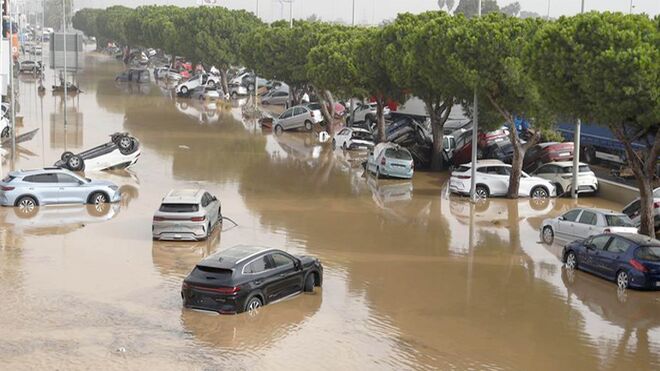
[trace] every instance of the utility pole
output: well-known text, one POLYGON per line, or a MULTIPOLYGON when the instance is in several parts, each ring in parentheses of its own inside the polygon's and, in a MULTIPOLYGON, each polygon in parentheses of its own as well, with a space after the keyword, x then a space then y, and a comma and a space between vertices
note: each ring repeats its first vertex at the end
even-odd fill
MULTIPOLYGON (((476 202, 476 174, 477 158, 478 136, 478 95, 477 88, 475 85, 474 92, 473 122, 472 140, 471 167, 471 183, 470 196, 471 202, 476 202)), ((480 19, 481 15, 481 0, 478 0, 478 8, 477 15, 480 19)), ((516 130, 514 126, 513 130, 516 130)))
MULTIPOLYGON (((581 120, 582 119, 578 118, 576 124, 574 135, 573 166, 572 177, 571 192, 571 196, 574 200, 578 198, 578 187, 579 165, 580 160, 581 124, 581 120)), ((584 13, 584 0, 581 0, 581 13, 584 13)))
POLYGON ((629 14, 632 14, 632 11, 634 7, 633 4, 633 0, 630 0, 630 5, 629 14))
POLYGON ((63 119, 64 117, 65 136, 66 138, 67 114, 67 100, 68 96, 67 77, 67 52, 66 17, 66 9, 65 4, 66 0, 62 0, 62 21, 63 29, 62 33, 64 42, 63 45, 64 55, 63 64, 64 68, 63 69, 63 73, 64 95, 63 99, 64 99, 64 112, 63 119))
POLYGON ((355 0, 352 0, 352 26, 355 26, 355 0))
POLYGON ((548 0, 547 12, 546 19, 550 20, 550 12, 551 0, 548 0))
MULTIPOLYGON (((258 111, 257 91, 258 89, 258 80, 257 76, 256 71, 253 70, 254 80, 255 78, 254 89, 254 101, 255 113, 254 111, 255 116, 255 118, 258 111)), ((259 0, 256 0, 256 12, 255 14, 258 19, 259 17, 259 0)))
POLYGON ((14 55, 13 32, 13 25, 11 4, 10 0, 7 0, 7 11, 9 19, 9 59, 9 63, 10 69, 9 73, 11 97, 11 125, 12 147, 12 165, 14 164, 16 149, 16 95, 14 77, 14 55))
MULTIPOLYGON (((349 119, 352 126, 354 119, 355 102, 353 97, 351 97, 349 102, 350 104, 350 112, 349 119)), ((353 0, 352 3, 352 26, 355 27, 355 0, 353 0)))

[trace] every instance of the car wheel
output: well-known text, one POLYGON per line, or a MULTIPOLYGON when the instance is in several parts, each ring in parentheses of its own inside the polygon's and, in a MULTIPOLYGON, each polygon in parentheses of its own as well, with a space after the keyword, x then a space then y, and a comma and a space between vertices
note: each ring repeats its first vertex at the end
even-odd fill
POLYGON ((538 186, 538 187, 533 188, 531 192, 531 198, 536 199, 542 198, 541 199, 550 197, 549 196, 549 194, 547 190, 543 187, 538 186))
POLYGON ((181 87, 180 91, 183 96, 184 94, 184 96, 188 94, 188 88, 186 86, 182 86, 184 87, 181 87))
POLYGON ((334 139, 333 138, 332 145, 333 150, 337 149, 336 148, 336 140, 334 139))
POLYGON ((547 226, 543 228, 542 234, 542 238, 545 243, 551 246, 554 240, 554 233, 551 226, 547 226))
POLYGON ((617 274, 616 279, 617 286, 621 289, 625 289, 628 288, 629 284, 629 277, 627 272, 623 271, 619 271, 617 274))
POLYGON ((98 205, 108 203, 109 200, 107 195, 105 193, 101 192, 96 192, 92 194, 91 194, 88 201, 89 204, 98 205))
POLYGON ((3 128, 1 134, 0 132, 0 137, 3 138, 9 138, 10 136, 10 128, 9 126, 5 126, 7 127, 3 128))
POLYGON ((477 185, 475 189, 475 193, 477 197, 477 198, 486 199, 489 197, 489 192, 488 188, 482 185, 477 185))
POLYGON ((276 125, 275 127, 275 131, 276 135, 281 135, 283 133, 283 129, 281 125, 276 125))
POLYGON ((304 124, 305 128, 307 131, 311 131, 312 129, 312 125, 311 121, 306 120, 304 124))
POLYGON ((215 82, 211 80, 211 81, 208 82, 207 85, 208 86, 212 88, 216 87, 216 83, 215 82))
POLYGON ((69 169, 73 171, 80 171, 84 170, 84 162, 81 157, 77 155, 73 155, 67 160, 66 164, 69 169))
POLYGON ((306 292, 310 293, 314 292, 315 282, 315 277, 313 273, 309 273, 305 281, 304 290, 306 292))
POLYGON ((555 184, 555 185, 557 197, 559 197, 564 194, 564 191, 562 185, 558 183, 555 184))
POLYGON ((61 160, 66 163, 70 157, 74 155, 73 153, 69 151, 65 151, 61 156, 61 160))
POLYGON ((254 296, 247 301, 245 307, 245 311, 248 312, 252 312, 256 310, 262 306, 263 304, 259 298, 259 297, 254 296))
POLYGON ((111 209, 111 205, 108 203, 101 203, 97 204, 91 204, 86 207, 89 215, 95 217, 101 217, 107 215, 111 209))
POLYGON ((38 204, 35 198, 30 196, 22 196, 17 200, 15 205, 17 209, 16 215, 22 218, 29 218, 35 215, 37 211, 38 204))
POLYGON ((566 268, 567 268, 572 270, 577 268, 578 265, 577 258, 574 252, 573 251, 569 251, 566 257, 566 264, 565 262, 566 268))

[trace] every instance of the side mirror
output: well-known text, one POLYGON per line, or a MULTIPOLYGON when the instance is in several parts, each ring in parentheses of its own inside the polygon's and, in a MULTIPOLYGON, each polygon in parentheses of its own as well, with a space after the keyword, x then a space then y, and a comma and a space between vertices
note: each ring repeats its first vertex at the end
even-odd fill
POLYGON ((302 270, 302 263, 300 259, 296 259, 294 262, 294 266, 296 270, 302 270))
POLYGON ((594 245, 590 243, 585 243, 585 245, 584 245, 587 250, 592 250, 594 249, 594 245))
POLYGON ((559 216, 558 219, 560 221, 564 221, 565 220, 564 216, 559 216))

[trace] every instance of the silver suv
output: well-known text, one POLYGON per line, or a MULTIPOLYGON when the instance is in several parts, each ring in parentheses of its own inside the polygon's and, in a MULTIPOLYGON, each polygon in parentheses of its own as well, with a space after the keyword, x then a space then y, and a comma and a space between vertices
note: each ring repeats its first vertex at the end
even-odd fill
POLYGON ((163 199, 159 208, 155 213, 153 218, 152 233, 153 239, 160 240, 181 240, 194 241, 203 240, 209 237, 214 228, 222 221, 220 201, 205 190, 197 189, 186 189, 182 190, 171 190, 163 199))
POLYGON ((25 170, 10 172, 0 183, 0 206, 17 206, 26 214, 36 212, 35 208, 42 205, 76 203, 82 204, 86 203, 97 204, 112 202, 118 202, 120 198, 119 187, 110 181, 100 180, 92 180, 84 178, 68 170, 57 168, 46 168, 35 170, 25 170))

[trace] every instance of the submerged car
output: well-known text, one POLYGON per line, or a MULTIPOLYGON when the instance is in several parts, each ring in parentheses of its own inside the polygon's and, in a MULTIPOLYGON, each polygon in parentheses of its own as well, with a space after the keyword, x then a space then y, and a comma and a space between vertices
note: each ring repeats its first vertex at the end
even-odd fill
POLYGON ((28 213, 33 212, 34 207, 53 204, 68 204, 75 203, 82 204, 86 203, 91 204, 114 203, 120 200, 119 186, 109 181, 85 179, 68 170, 57 168, 43 168, 45 169, 12 171, 0 183, 0 206, 14 206, 23 209, 28 213))
POLYGON ((155 240, 180 240, 195 241, 207 239, 212 234, 213 230, 222 221, 221 205, 219 199, 203 189, 187 189, 183 190, 171 190, 163 199, 161 204, 153 216, 152 235, 155 240))
POLYGON ((574 146, 574 142, 566 142, 562 143, 554 142, 539 143, 526 151, 523 161, 523 169, 530 172, 540 168, 543 164, 551 162, 569 161, 573 159, 574 146))
POLYGON ((345 128, 335 135, 332 142, 333 148, 341 148, 345 150, 364 149, 370 149, 374 147, 374 138, 370 131, 365 129, 350 127, 349 128, 345 128))
POLYGON ((151 76, 149 70, 145 68, 131 68, 116 76, 115 81, 122 82, 130 82, 143 83, 147 83, 151 81, 151 76))
MULTIPOLYGON (((486 198, 494 196, 505 196, 508 192, 511 169, 511 165, 506 164, 498 160, 483 160, 476 163, 476 195, 480 198, 486 198)), ((519 188, 519 197, 543 198, 556 197, 555 186, 545 179, 530 176, 524 172, 521 172, 519 188)), ((463 195, 469 195, 472 183, 471 174, 472 163, 468 163, 458 167, 451 173, 449 189, 452 193, 463 195)))
POLYGON ((384 176, 388 177, 408 179, 412 178, 414 171, 414 162, 411 154, 407 149, 393 143, 378 143, 369 154, 366 164, 366 171, 372 173, 377 177, 384 176))
MULTIPOLYGON (((554 162, 543 165, 531 174, 535 176, 546 179, 555 185, 558 195, 571 192, 573 179, 573 163, 568 160, 563 162, 554 162)), ((578 182, 577 193, 597 193, 599 188, 598 180, 595 174, 588 165, 584 163, 580 163, 578 169, 578 182)))
POLYGON ((613 234, 607 233, 594 236, 584 240, 577 240, 565 246, 562 252, 562 260, 568 269, 580 269, 615 282, 619 288, 660 289, 660 242, 647 236, 636 234, 613 234))
POLYGON ((55 163, 54 166, 66 168, 73 171, 81 171, 85 170, 92 171, 125 169, 134 165, 138 160, 141 153, 139 141, 126 133, 116 133, 111 136, 111 141, 88 150, 77 154, 68 151, 63 153, 60 160, 55 163))
MULTIPOLYGON (((641 223, 641 207, 640 198, 638 197, 623 208, 623 213, 629 216, 635 226, 639 227, 641 223)), ((657 236, 660 231, 660 188, 655 188, 653 192, 653 196, 652 213, 654 220, 654 225, 657 236)))
POLYGON ((302 292, 313 292, 316 287, 321 287, 323 279, 323 267, 318 259, 307 256, 295 256, 281 250, 255 246, 236 246, 218 252, 202 260, 184 280, 181 293, 184 307, 193 309, 217 312, 223 314, 233 314, 255 310, 262 306, 288 298, 302 292))
POLYGON ((552 244, 555 238, 558 237, 566 240, 581 239, 597 234, 606 233, 637 233, 637 228, 633 226, 632 222, 629 217, 624 214, 602 209, 588 208, 575 208, 558 217, 544 220, 540 229, 541 239, 547 244, 552 244))
POLYGON ((190 91, 190 98, 200 100, 216 100, 220 99, 220 94, 215 86, 200 86, 190 91))
POLYGON ((198 74, 192 77, 188 80, 179 84, 175 89, 176 93, 184 96, 188 95, 190 91, 200 86, 206 86, 213 87, 220 86, 220 79, 216 76, 205 73, 201 73, 203 74, 198 74))
POLYGON ((312 130, 314 124, 322 123, 322 116, 316 112, 304 106, 296 106, 286 110, 273 122, 272 126, 276 134, 280 134, 285 130, 291 130, 301 128, 303 128, 308 131, 312 130))

